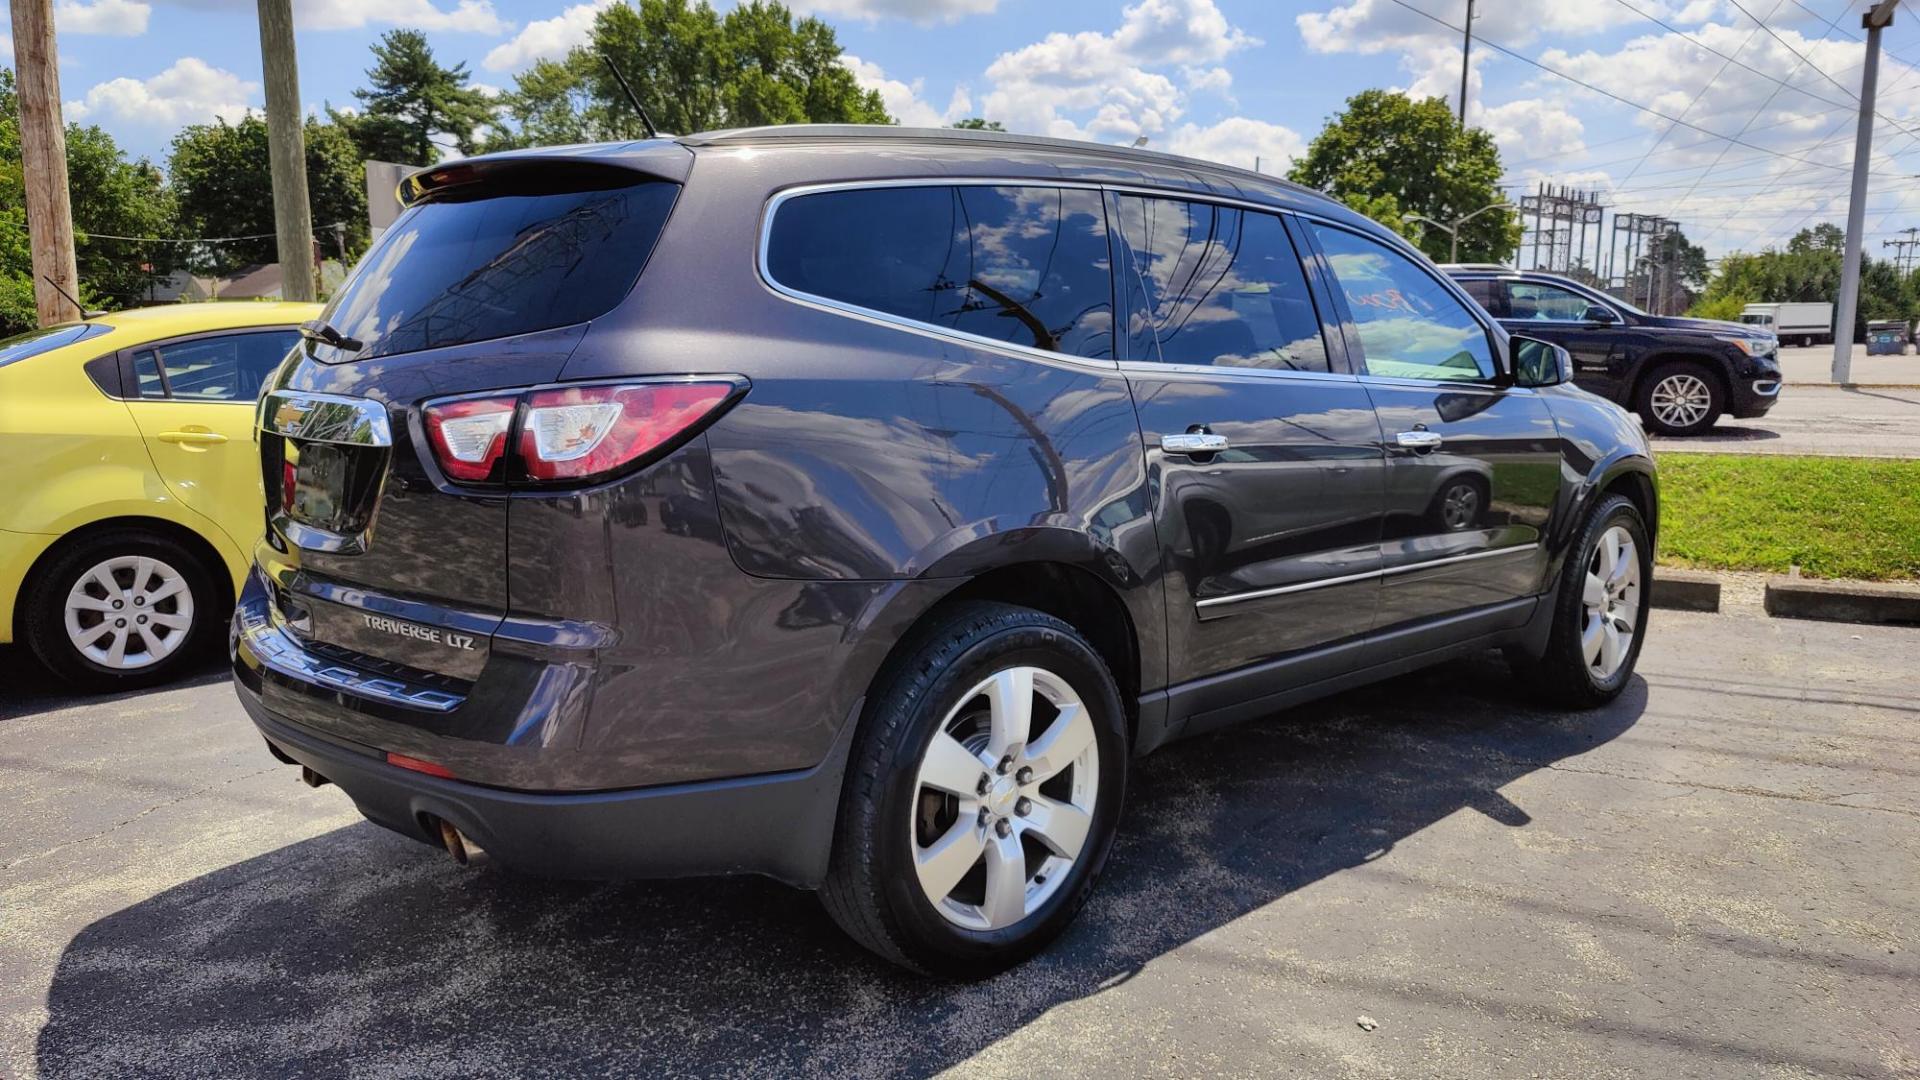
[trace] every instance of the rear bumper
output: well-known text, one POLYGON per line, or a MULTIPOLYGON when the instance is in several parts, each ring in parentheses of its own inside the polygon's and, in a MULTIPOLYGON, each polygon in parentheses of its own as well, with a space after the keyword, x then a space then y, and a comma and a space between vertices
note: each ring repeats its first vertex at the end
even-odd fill
POLYGON ((756 873, 804 888, 818 887, 825 874, 849 739, 844 737, 826 761, 813 769, 782 774, 619 791, 556 794, 506 790, 435 777, 390 765, 380 750, 328 738, 274 715, 243 682, 235 683, 241 703, 267 740, 282 753, 336 784, 368 819, 429 845, 440 846, 435 819, 450 822, 506 867, 540 875, 593 879, 653 878, 756 873))

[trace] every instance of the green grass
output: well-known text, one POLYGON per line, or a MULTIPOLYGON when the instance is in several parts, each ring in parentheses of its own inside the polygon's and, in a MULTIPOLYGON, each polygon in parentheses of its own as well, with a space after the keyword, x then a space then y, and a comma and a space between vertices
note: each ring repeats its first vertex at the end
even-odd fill
POLYGON ((1687 454, 1667 454, 1660 458, 1661 535, 1658 540, 1662 563, 1693 568, 1785 572, 1795 563, 1808 576, 1878 580, 1920 578, 1920 460, 1687 454))

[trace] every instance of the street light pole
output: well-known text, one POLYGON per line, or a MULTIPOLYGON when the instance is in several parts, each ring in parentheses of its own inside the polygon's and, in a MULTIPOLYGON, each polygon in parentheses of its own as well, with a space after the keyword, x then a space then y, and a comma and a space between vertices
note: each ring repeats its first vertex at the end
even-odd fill
POLYGON ((1513 204, 1503 201, 1486 206, 1455 219, 1450 223, 1439 221, 1417 213, 1408 213, 1403 215, 1403 220, 1410 222, 1416 221, 1439 228, 1450 235, 1450 246, 1449 263, 1458 263, 1458 251, 1459 231, 1465 223, 1482 214, 1497 209, 1510 209, 1513 204))
POLYGON ((1881 32, 1892 20, 1897 0, 1881 0, 1863 16, 1863 27, 1867 32, 1860 98, 1860 104, 1843 261, 1843 274, 1834 330, 1834 353, 1830 374, 1832 383, 1841 384, 1851 381, 1851 360, 1853 328, 1857 310, 1868 169, 1871 149, 1881 32))

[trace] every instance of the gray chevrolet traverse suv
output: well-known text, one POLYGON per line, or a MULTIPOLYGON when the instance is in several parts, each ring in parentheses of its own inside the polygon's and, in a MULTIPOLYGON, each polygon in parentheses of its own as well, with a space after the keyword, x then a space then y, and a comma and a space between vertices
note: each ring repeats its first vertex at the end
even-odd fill
POLYGON ((802 126, 504 154, 437 166, 404 185, 407 205, 269 384, 258 413, 266 525, 232 628, 236 689, 274 755, 345 791, 367 818, 418 840, 539 874, 609 878, 755 872, 819 892, 839 925, 878 954, 922 972, 974 977, 1020 961, 1062 930, 1088 897, 1110 849, 1134 758, 1173 740, 1391 675, 1493 649, 1555 702, 1590 708, 1623 690, 1644 636, 1657 510, 1653 465, 1638 424, 1619 408, 1571 386, 1565 350, 1509 334, 1409 245, 1332 200, 1274 178, 1168 155, 992 133, 802 126))

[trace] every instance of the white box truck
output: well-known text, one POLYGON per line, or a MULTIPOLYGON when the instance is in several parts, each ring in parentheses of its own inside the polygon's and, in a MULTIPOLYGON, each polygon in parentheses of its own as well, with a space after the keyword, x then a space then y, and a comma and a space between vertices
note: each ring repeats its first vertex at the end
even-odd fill
POLYGON ((1833 304, 1826 302, 1785 302, 1781 303, 1759 303, 1746 305, 1740 317, 1740 323, 1768 328, 1784 344, 1804 346, 1833 343, 1833 304))

